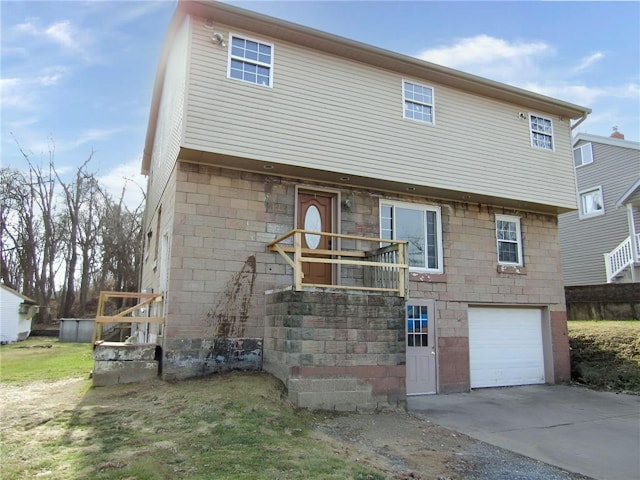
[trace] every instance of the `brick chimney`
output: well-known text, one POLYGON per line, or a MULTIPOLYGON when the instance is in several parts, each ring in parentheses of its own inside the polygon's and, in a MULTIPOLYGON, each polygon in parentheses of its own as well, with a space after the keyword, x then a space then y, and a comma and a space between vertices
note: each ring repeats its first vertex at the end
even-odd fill
POLYGON ((624 140, 624 134, 620 133, 618 130, 618 126, 613 126, 613 131, 611 135, 610 134, 610 138, 614 138, 624 140))

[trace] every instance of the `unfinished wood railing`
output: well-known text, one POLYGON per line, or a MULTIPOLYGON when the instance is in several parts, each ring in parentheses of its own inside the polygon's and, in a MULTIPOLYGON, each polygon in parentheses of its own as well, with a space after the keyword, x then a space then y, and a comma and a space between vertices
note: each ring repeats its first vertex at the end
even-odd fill
POLYGON ((268 244, 268 251, 279 253, 292 268, 294 277, 293 286, 296 291, 302 290, 303 286, 383 292, 395 292, 401 297, 405 297, 407 293, 407 274, 408 270, 407 255, 407 242, 377 238, 373 238, 350 235, 294 229, 285 234, 268 244), (322 263, 342 266, 363 267, 362 285, 320 284, 312 284, 304 282, 303 263, 322 263), (331 250, 303 248, 303 235, 313 235, 330 237, 337 240, 338 248, 331 250), (366 243, 376 247, 370 250, 358 249, 343 249, 340 244, 342 240, 351 241, 359 245, 366 243))
POLYGON ((149 323, 158 324, 164 324, 164 317, 137 316, 130 316, 133 314, 140 311, 141 308, 150 306, 154 302, 162 301, 162 294, 155 293, 123 292, 103 291, 100 293, 94 329, 93 344, 103 339, 105 325, 115 324, 145 324, 149 323), (110 316, 104 315, 105 306, 108 300, 113 298, 132 299, 138 299, 137 304, 118 313, 110 316))

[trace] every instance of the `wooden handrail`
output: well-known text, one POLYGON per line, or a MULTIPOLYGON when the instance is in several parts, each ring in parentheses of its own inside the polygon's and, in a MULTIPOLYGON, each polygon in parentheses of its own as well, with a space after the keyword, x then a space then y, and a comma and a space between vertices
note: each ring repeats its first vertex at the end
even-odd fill
POLYGON ((163 295, 159 293, 101 291, 99 298, 97 312, 94 327, 93 342, 94 344, 102 339, 104 324, 137 323, 145 323, 164 324, 164 317, 135 317, 127 316, 134 312, 154 302, 162 300, 163 295), (113 315, 104 315, 104 311, 106 303, 111 298, 135 299, 144 300, 131 307, 126 309, 113 315))
POLYGON ((406 297, 406 276, 408 271, 407 250, 405 241, 376 238, 353 235, 295 229, 280 236, 268 244, 268 251, 278 253, 293 270, 293 286, 296 291, 302 290, 303 286, 314 287, 329 287, 343 289, 384 292, 395 292, 402 297, 406 297), (303 284, 304 275, 301 266, 306 263, 318 263, 351 266, 369 267, 374 269, 378 269, 382 272, 371 277, 393 283, 394 286, 363 285, 359 286, 303 284), (302 235, 312 235, 365 242, 377 244, 376 248, 370 250, 322 249, 303 248, 302 235), (279 243, 293 237, 293 244, 282 245, 279 243), (316 255, 325 255, 324 259, 316 255), (381 243, 387 245, 379 247, 381 243))

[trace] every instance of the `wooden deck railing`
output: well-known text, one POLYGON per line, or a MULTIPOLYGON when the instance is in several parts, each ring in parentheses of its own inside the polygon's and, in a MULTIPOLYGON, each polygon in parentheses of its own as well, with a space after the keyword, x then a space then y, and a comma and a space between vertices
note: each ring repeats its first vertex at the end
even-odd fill
POLYGON ((377 238, 373 238, 324 232, 319 232, 295 229, 269 243, 268 250, 279 253, 292 268, 294 277, 293 286, 296 291, 302 290, 304 286, 383 292, 395 292, 401 297, 405 297, 407 293, 407 274, 408 270, 407 253, 407 242, 377 238), (312 284, 304 282, 303 263, 320 263, 364 268, 362 285, 320 284, 312 284), (330 250, 303 248, 303 235, 327 236, 338 240, 338 248, 330 250), (342 240, 348 241, 360 245, 367 243, 376 248, 369 250, 355 248, 351 249, 344 249, 339 245, 342 240))
POLYGON ((103 291, 100 293, 94 329, 93 344, 103 339, 105 325, 129 324, 140 323, 144 324, 149 323, 164 324, 164 317, 134 316, 130 315, 140 311, 141 308, 149 306, 154 302, 162 301, 162 294, 154 293, 124 292, 103 291), (133 299, 138 299, 137 304, 118 313, 110 316, 104 315, 105 307, 107 301, 112 298, 133 299))

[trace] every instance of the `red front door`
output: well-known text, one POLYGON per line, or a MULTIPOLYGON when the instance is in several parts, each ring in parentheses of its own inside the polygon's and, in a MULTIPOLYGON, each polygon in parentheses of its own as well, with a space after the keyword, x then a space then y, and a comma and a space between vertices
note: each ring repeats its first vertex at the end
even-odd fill
MULTIPOLYGON (((335 195, 323 192, 298 192, 298 209, 297 228, 311 231, 332 232, 332 216, 335 195)), ((331 284, 333 272, 332 264, 314 263, 303 263, 303 283, 312 284, 331 284)), ((302 238, 302 247, 314 250, 330 250, 332 246, 332 237, 309 234, 304 234, 302 238)), ((322 258, 330 258, 325 254, 304 254, 322 258)))

